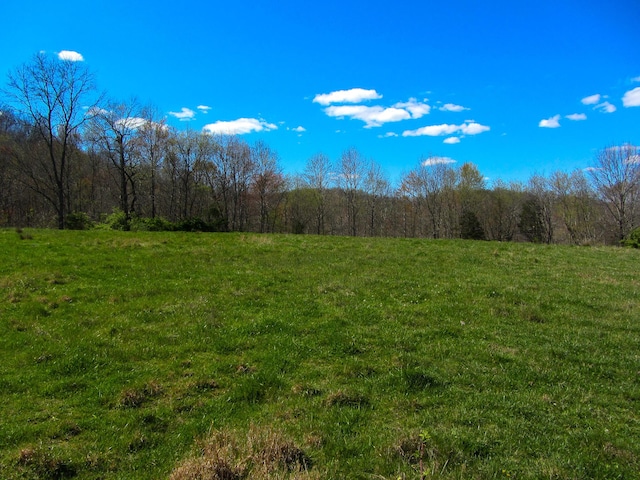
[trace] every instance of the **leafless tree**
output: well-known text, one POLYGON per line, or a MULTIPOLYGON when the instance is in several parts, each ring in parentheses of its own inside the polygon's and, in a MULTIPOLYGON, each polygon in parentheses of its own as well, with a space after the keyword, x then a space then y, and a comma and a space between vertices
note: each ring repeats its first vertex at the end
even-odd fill
POLYGON ((227 223, 227 229, 231 231, 242 231, 246 225, 248 214, 248 193, 255 166, 253 162, 249 145, 235 136, 219 136, 215 138, 218 145, 215 157, 216 176, 215 181, 215 189, 222 206, 221 210, 227 223))
POLYGON ((346 202, 347 222, 350 235, 357 236, 357 228, 360 209, 359 194, 363 186, 366 173, 366 163, 359 151, 352 147, 343 152, 341 156, 339 167, 337 174, 337 184, 343 193, 346 202))
POLYGON ((374 161, 371 161, 365 176, 363 188, 366 195, 366 200, 368 211, 368 225, 369 235, 374 236, 379 235, 384 220, 381 209, 384 199, 390 196, 391 189, 390 184, 383 172, 379 164, 374 161))
POLYGON ((28 163, 22 165, 25 173, 30 179, 30 186, 47 200, 55 208, 57 219, 57 226, 61 229, 65 227, 65 221, 69 208, 69 179, 70 163, 80 138, 81 128, 95 108, 99 100, 95 95, 96 88, 93 74, 80 62, 59 59, 44 53, 39 53, 29 62, 9 74, 7 96, 21 113, 30 119, 34 133, 44 145, 44 153, 28 159, 28 163))
POLYGON ((587 179, 582 170, 577 170, 569 174, 565 172, 556 172, 551 176, 550 181, 556 200, 557 209, 568 234, 570 244, 583 244, 591 242, 597 239, 596 226, 598 213, 594 203, 594 196, 587 179))
POLYGON ((623 240, 638 222, 638 215, 640 196, 640 153, 637 147, 629 144, 614 146, 603 149, 597 155, 595 165, 589 172, 595 189, 600 198, 604 203, 614 222, 617 241, 623 240))
POLYGON ((125 224, 124 228, 128 228, 131 215, 135 210, 137 198, 137 174, 139 173, 140 159, 136 152, 136 132, 148 121, 141 117, 141 108, 135 99, 125 103, 108 102, 105 108, 100 108, 92 118, 89 130, 89 137, 95 149, 107 157, 115 169, 119 191, 120 208, 125 216, 125 224))
POLYGON ((151 107, 145 107, 141 113, 141 117, 145 120, 138 129, 136 137, 136 144, 141 163, 145 169, 146 176, 148 181, 149 211, 151 218, 155 218, 157 214, 158 208, 157 196, 158 194, 160 169, 166 155, 170 133, 165 120, 151 107))
POLYGON ((253 163, 255 167, 251 188, 256 198, 259 215, 259 232, 262 233, 273 231, 275 218, 275 213, 281 201, 285 185, 285 181, 279 166, 277 153, 270 148, 264 141, 257 141, 252 148, 253 163))
POLYGON ((539 241, 549 244, 554 240, 554 225, 553 221, 554 199, 554 194, 551 187, 550 181, 542 175, 534 174, 529 180, 526 190, 533 204, 535 205, 537 220, 540 226, 540 237, 539 241))
POLYGON ((316 233, 320 235, 325 233, 325 223, 327 211, 327 193, 330 187, 332 167, 329 157, 322 153, 318 153, 309 158, 305 167, 303 176, 309 188, 313 189, 314 193, 316 226, 316 233))
POLYGON ((520 210, 521 197, 523 188, 521 184, 513 182, 508 184, 498 179, 492 186, 491 190, 487 191, 483 197, 482 208, 482 223, 487 239, 499 241, 510 241, 514 239, 516 234, 520 210))

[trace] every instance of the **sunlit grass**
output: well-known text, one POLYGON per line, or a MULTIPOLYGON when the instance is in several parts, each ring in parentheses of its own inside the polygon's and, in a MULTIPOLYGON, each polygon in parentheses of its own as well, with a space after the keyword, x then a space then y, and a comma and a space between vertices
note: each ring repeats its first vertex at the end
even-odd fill
MULTIPOLYGON (((217 234, 29 231, 29 238, 8 230, 0 231, 0 478, 166 478, 205 466, 207 459, 200 456, 223 438, 248 451, 225 457, 228 464, 242 458, 261 458, 265 450, 244 437, 273 438, 304 459, 305 472, 275 469, 271 478, 420 478, 420 474, 447 478, 634 478, 640 470, 640 301, 639 252, 631 249, 562 247, 507 243, 234 234, 217 234)), ((249 464, 233 466, 235 472, 251 472, 249 464)))

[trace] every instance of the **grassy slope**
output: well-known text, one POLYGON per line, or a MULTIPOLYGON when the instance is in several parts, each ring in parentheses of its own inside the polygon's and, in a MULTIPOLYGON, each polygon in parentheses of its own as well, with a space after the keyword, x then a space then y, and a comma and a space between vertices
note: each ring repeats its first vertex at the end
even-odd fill
POLYGON ((31 231, 32 239, 21 240, 15 231, 0 232, 0 479, 75 476, 79 478, 166 478, 213 429, 246 433, 251 426, 283 429, 305 451, 325 478, 418 478, 417 450, 422 450, 424 471, 450 478, 634 478, 640 470, 640 252, 628 249, 551 247, 526 244, 232 234, 207 234, 31 231))

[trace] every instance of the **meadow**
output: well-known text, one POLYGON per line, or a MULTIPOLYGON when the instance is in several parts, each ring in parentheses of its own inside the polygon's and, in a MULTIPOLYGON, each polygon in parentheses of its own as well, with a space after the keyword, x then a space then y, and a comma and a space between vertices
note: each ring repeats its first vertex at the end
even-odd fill
POLYGON ((29 230, 0 230, 0 479, 239 479, 243 478, 320 479, 630 479, 640 475, 640 250, 605 247, 577 247, 487 242, 279 235, 29 230))

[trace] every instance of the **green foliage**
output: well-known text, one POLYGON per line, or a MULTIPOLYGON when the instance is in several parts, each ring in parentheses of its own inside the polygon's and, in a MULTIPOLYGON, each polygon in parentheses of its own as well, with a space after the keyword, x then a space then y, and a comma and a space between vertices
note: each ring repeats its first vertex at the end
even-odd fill
POLYGON ((636 248, 640 248, 640 227, 637 227, 629 233, 626 239, 625 239, 620 243, 626 247, 636 248))
POLYGON ((113 212, 106 217, 103 223, 104 227, 111 230, 126 231, 130 229, 129 220, 124 212, 120 209, 114 208, 113 212))
POLYGON ((66 228, 72 230, 86 230, 92 228, 93 223, 87 214, 83 212, 75 212, 67 215, 65 222, 66 228))
POLYGON ((543 241, 545 231, 541 212, 542 208, 538 201, 532 197, 524 201, 522 207, 522 211, 520 217, 519 227, 521 231, 530 242, 539 243, 543 241))
POLYGON ((460 221, 461 231, 461 238, 471 240, 482 240, 486 239, 484 230, 475 212, 468 210, 463 210, 460 221))
POLYGON ((57 231, 27 230, 32 240, 21 240, 14 230, 0 230, 0 479, 53 478, 101 479, 216 478, 225 472, 246 478, 446 478, 636 478, 640 467, 640 425, 636 421, 640 391, 636 366, 640 332, 634 313, 640 309, 636 269, 640 256, 638 249, 588 248, 485 242, 239 234, 195 234, 183 232, 57 231))
POLYGON ((161 217, 150 218, 146 217, 135 217, 131 219, 131 230, 136 231, 152 231, 156 232, 165 231, 171 231, 175 230, 175 225, 165 219, 161 217))
POLYGON ((220 225, 217 223, 209 223, 199 218, 189 218, 176 223, 175 229, 179 231, 192 232, 211 232, 220 231, 220 225))

